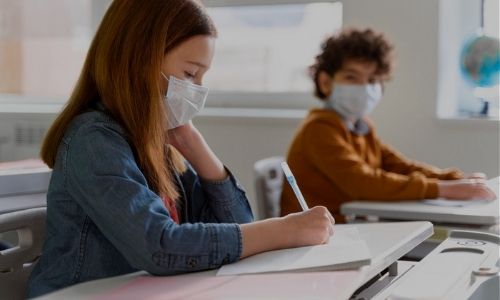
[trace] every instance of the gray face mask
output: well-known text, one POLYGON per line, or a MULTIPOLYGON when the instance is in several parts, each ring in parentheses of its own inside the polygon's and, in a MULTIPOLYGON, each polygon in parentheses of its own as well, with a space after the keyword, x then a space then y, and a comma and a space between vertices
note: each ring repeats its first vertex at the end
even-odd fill
POLYGON ((208 93, 208 88, 191 83, 190 82, 181 80, 173 76, 168 77, 162 73, 163 77, 168 81, 168 89, 164 99, 167 108, 168 126, 169 129, 175 128, 185 124, 192 120, 198 113, 204 107, 208 93))
POLYGON ((333 109, 345 118, 361 119, 364 116, 371 113, 382 97, 382 89, 380 83, 374 84, 358 85, 336 84, 332 93, 325 105, 328 108, 333 109))

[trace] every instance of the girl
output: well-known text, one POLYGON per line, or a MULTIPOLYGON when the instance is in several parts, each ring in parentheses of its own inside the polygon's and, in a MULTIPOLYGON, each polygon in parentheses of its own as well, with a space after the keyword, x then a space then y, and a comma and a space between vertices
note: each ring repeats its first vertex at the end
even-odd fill
POLYGON ((42 158, 53 170, 47 198, 47 214, 46 237, 42 255, 31 276, 28 288, 29 297, 38 296, 79 282, 143 270, 156 275, 175 274, 216 268, 262 251, 324 243, 328 241, 334 220, 325 207, 317 207, 303 213, 252 223, 252 215, 245 193, 235 178, 215 155, 190 120, 204 104, 208 90, 200 85, 212 62, 216 29, 205 11, 195 0, 122 0, 113 2, 106 14, 89 50, 81 75, 68 103, 47 134, 41 152, 42 158))

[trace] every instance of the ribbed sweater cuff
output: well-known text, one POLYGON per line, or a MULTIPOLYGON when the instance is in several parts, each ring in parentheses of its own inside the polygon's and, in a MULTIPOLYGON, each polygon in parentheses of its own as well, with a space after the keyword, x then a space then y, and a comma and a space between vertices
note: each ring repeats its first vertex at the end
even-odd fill
POLYGON ((427 199, 431 199, 438 198, 439 193, 438 186, 438 180, 436 179, 427 179, 426 189, 425 194, 425 198, 427 199))

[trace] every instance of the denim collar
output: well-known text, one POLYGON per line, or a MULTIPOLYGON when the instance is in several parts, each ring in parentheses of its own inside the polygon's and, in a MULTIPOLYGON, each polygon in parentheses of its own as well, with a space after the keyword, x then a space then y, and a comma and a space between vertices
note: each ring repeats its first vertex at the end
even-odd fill
POLYGON ((96 110, 103 112, 107 114, 108 114, 109 111, 108 110, 104 104, 99 100, 100 101, 96 101, 94 106, 96 110))

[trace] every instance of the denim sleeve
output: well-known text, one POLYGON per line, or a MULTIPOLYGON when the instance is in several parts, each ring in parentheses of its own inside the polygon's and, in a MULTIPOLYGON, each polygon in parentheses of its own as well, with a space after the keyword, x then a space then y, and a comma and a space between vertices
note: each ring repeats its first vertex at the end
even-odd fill
POLYGON ((67 190, 99 229, 125 257, 132 266, 156 275, 167 275, 216 268, 226 263, 230 263, 238 260, 242 250, 242 238, 239 224, 189 223, 178 225, 170 217, 160 197, 148 188, 148 183, 135 161, 133 151, 122 134, 104 124, 94 124, 80 128, 71 140, 66 142, 66 155, 64 164, 67 190))
POLYGON ((181 178, 187 198, 190 199, 189 217, 189 221, 225 223, 248 223, 253 221, 253 215, 244 190, 232 173, 226 168, 229 175, 227 178, 221 181, 209 181, 201 179, 195 172, 189 164, 188 168, 181 178))

